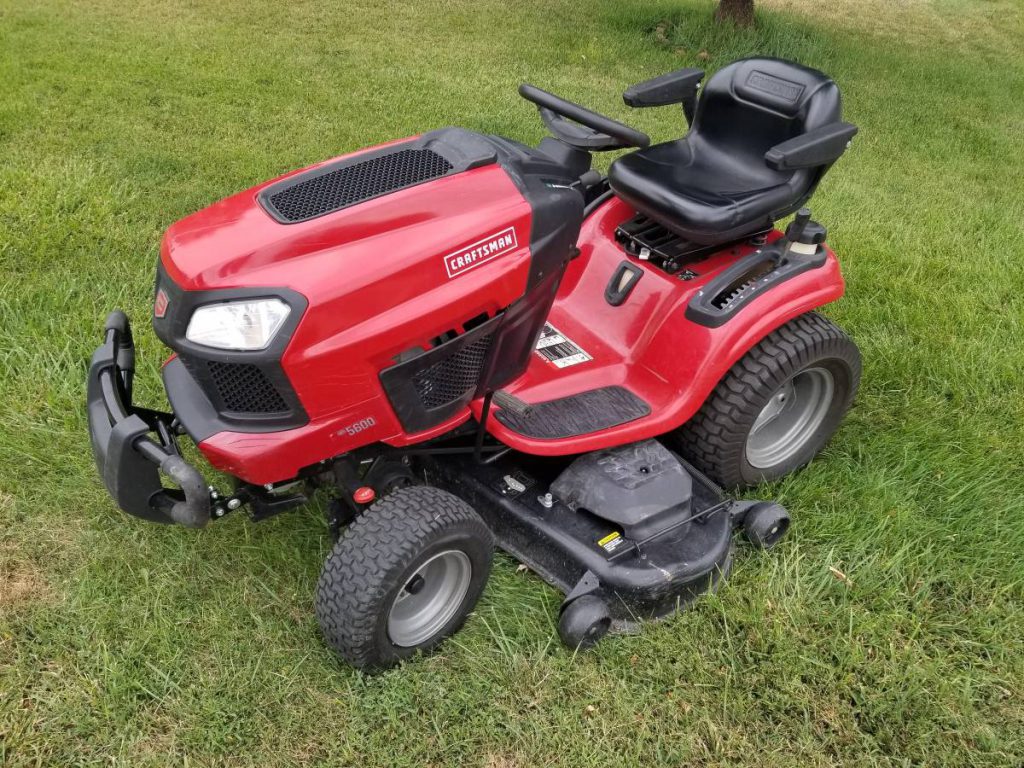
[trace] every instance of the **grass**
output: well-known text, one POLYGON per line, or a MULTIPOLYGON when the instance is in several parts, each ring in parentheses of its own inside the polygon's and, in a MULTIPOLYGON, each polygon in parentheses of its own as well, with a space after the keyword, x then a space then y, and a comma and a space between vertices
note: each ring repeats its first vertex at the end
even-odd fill
MULTIPOLYGON (((155 4, 0 0, 0 531, 0 764, 49 765, 484 765, 1014 766, 1024 764, 1024 396, 1024 199, 1020 180, 1024 171, 1024 10, 1012 0, 852 0, 842 4, 763 0, 753 32, 714 27, 704 0, 522 2, 300 3, 176 0, 155 4), (149 526, 121 516, 101 489, 91 464, 82 401, 85 368, 106 310, 117 305, 145 317, 160 234, 175 219, 262 179, 360 146, 452 123, 536 142, 543 129, 514 86, 529 79, 668 139, 682 129, 675 109, 628 112, 617 96, 627 84, 679 66, 714 67, 752 52, 793 57, 830 72, 843 87, 847 116, 863 131, 813 202, 844 265, 849 295, 827 311, 862 345, 866 367, 859 401, 832 445, 813 466, 769 490, 796 513, 794 534, 780 550, 764 556, 741 550, 730 585, 683 616, 574 657, 554 640, 555 592, 501 558, 475 618, 441 653, 369 679, 338 663, 318 639, 310 595, 329 540, 316 508, 259 524, 231 518, 200 533, 149 526)), ((158 403, 160 345, 140 322, 140 399, 158 403)))

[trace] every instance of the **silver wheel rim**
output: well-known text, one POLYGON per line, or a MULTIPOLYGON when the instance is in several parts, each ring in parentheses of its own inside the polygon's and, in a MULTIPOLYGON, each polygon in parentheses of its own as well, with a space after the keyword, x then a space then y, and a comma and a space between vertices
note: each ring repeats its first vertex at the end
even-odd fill
POLYGON ((835 386, 832 374, 824 368, 814 367, 800 371, 778 389, 767 402, 755 421, 746 441, 746 457, 749 464, 758 469, 768 469, 789 460, 796 455, 814 438, 825 419, 834 396, 835 386))
POLYGON ((427 641, 439 632, 457 613, 469 589, 472 576, 472 565, 468 556, 460 550, 447 550, 430 558, 409 578, 396 597, 389 612, 388 621, 388 635, 395 645, 403 647, 417 646, 427 641))

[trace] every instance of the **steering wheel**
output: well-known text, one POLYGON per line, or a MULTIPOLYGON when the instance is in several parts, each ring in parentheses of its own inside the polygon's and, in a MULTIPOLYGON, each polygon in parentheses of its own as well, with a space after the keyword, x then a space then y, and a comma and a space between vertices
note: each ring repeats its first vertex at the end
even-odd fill
POLYGON ((590 151, 606 151, 632 147, 643 148, 649 146, 650 138, 645 134, 629 126, 529 84, 520 84, 519 92, 522 97, 537 105, 543 122, 555 137, 571 146, 590 151))

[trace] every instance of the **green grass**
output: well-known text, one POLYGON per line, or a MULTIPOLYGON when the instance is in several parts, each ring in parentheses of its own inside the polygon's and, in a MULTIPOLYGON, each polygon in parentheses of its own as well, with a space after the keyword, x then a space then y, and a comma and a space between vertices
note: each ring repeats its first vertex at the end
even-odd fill
POLYGON ((1024 299, 1024 12, 1015 0, 814 3, 809 0, 764 0, 755 32, 715 28, 710 3, 693 0, 554 2, 289 3, 183 0, 133 5, 105 0, 2 2, 0 28, 0 763, 11 765, 485 765, 1015 766, 1024 763, 1024 299), (862 134, 820 189, 813 204, 843 262, 849 295, 828 311, 862 346, 866 370, 857 404, 832 445, 809 469, 768 490, 796 513, 793 535, 777 553, 740 552, 730 584, 687 614, 575 657, 558 645, 552 624, 560 595, 502 557, 474 618, 439 654, 369 679, 340 664, 321 644, 312 612, 312 589, 329 541, 317 508, 254 526, 233 518, 199 533, 144 525, 120 514, 101 489, 91 462, 82 402, 85 367, 107 310, 120 305, 139 319, 140 398, 159 403, 160 345, 145 325, 160 232, 179 217, 269 176, 368 144, 452 123, 536 142, 543 132, 534 110, 516 97, 515 85, 529 79, 668 139, 682 128, 674 108, 628 113, 618 95, 631 82, 681 66, 716 66, 751 52, 791 56, 832 73, 862 134))

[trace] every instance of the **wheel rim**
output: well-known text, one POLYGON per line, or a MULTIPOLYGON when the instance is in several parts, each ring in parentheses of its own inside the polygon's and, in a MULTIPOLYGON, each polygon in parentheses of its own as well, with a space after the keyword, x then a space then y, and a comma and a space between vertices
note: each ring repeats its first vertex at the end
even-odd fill
POLYGON ((472 576, 472 565, 468 556, 460 550, 447 550, 436 555, 425 562, 407 581, 396 597, 389 612, 388 623, 388 633, 391 640, 397 646, 410 647, 422 644, 435 635, 455 616, 469 589, 472 576))
POLYGON ((767 402, 755 421, 746 441, 746 455, 749 465, 759 469, 768 469, 795 457, 814 438, 825 419, 834 396, 835 386, 832 374, 824 368, 814 367, 800 371, 778 389, 767 402))

